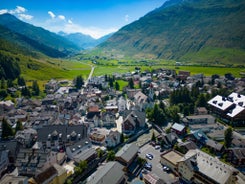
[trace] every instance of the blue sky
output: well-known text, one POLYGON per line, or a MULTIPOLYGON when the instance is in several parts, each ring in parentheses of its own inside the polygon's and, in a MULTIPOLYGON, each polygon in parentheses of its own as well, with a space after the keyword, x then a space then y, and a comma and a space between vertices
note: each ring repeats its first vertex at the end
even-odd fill
POLYGON ((0 14, 9 12, 20 19, 33 25, 42 27, 51 31, 56 32, 63 31, 67 33, 79 32, 90 35, 95 38, 98 38, 109 33, 116 31, 125 25, 130 23, 138 19, 156 8, 160 7, 166 0, 43 0, 39 1, 33 0, 1 0, 0 7, 0 14))

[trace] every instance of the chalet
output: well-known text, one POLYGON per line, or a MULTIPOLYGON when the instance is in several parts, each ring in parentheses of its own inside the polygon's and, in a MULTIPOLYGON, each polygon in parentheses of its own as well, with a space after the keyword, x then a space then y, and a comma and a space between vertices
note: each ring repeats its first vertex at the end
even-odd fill
POLYGON ((130 143, 132 144, 126 144, 117 152, 115 156, 115 160, 122 164, 123 165, 127 168, 135 159, 138 155, 138 153, 139 147, 134 143, 130 143))
POLYGON ((145 112, 136 111, 136 110, 134 111, 125 111, 123 115, 122 131, 125 133, 134 133, 136 131, 145 127, 145 112))
POLYGON ((100 168, 93 174, 89 178, 87 182, 87 184, 103 184, 101 183, 110 184, 123 184, 127 183, 126 180, 126 178, 124 174, 123 167, 121 164, 115 161, 112 161, 105 164, 105 165, 100 168))
POLYGON ((184 135, 186 133, 186 129, 185 125, 180 124, 178 123, 174 123, 171 128, 171 131, 175 132, 177 135, 184 135))
POLYGON ((235 167, 244 167, 245 165, 245 148, 231 148, 227 150, 227 160, 231 162, 235 167))
POLYGON ((107 147, 114 147, 120 143, 121 141, 121 135, 117 130, 115 131, 110 131, 108 135, 106 136, 105 143, 107 147))

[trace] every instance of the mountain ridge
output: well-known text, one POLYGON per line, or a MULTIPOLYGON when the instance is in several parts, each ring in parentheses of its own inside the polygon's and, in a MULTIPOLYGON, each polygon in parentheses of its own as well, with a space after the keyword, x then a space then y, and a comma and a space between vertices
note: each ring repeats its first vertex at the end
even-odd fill
MULTIPOLYGON (((28 42, 28 44, 24 43, 24 46, 28 45, 33 48, 32 49, 43 52, 39 49, 42 48, 45 50, 50 49, 55 52, 60 53, 57 57, 63 57, 75 52, 79 51, 79 47, 73 43, 63 37, 44 29, 40 27, 37 27, 22 21, 18 19, 14 16, 10 14, 4 14, 0 15, 0 26, 4 27, 4 28, 13 33, 12 34, 13 38, 8 37, 8 41, 16 43, 18 42, 18 39, 14 39, 15 36, 18 35, 17 37, 21 39, 21 37, 25 39, 22 39, 22 43, 24 42, 28 42)), ((49 55, 48 53, 48 56, 53 57, 55 57, 55 55, 49 55)), ((4 36, 3 33, 1 36, 2 36, 4 40, 4 36)), ((18 44, 21 45, 20 41, 18 44)))
POLYGON ((97 49, 108 52, 117 53, 122 53, 125 55, 137 57, 137 56, 154 58, 171 59, 179 60, 187 54, 200 52, 207 47, 224 48, 245 49, 245 22, 245 2, 241 0, 228 0, 224 1, 216 0, 171 0, 173 1, 168 1, 159 8, 147 14, 137 21, 123 27, 105 42, 99 45, 97 49))

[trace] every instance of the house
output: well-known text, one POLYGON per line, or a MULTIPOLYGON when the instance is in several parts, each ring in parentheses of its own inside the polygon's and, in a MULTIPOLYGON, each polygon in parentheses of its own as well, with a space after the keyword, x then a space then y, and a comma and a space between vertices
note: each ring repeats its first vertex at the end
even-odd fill
POLYGON ((122 128, 122 132, 127 133, 134 133, 136 131, 145 127, 145 112, 141 112, 136 110, 132 111, 124 111, 123 118, 122 128))
POLYGON ((140 111, 142 111, 146 109, 148 105, 148 98, 145 94, 140 91, 139 91, 134 95, 134 99, 135 105, 139 107, 140 111))
MULTIPOLYGON (((218 183, 223 184, 232 184, 237 183, 238 179, 239 171, 232 167, 222 162, 218 159, 211 156, 206 153, 197 149, 195 150, 191 150, 186 153, 178 162, 178 171, 180 175, 180 177, 188 183, 191 182, 193 183, 208 184, 218 183)), ((240 183, 245 182, 245 180, 244 180, 240 183)))
POLYGON ((20 144, 15 140, 12 140, 8 141, 1 141, 0 144, 0 151, 6 150, 8 153, 8 159, 11 164, 15 163, 17 156, 18 153, 20 148, 20 144))
POLYGON ((126 90, 127 96, 129 99, 133 99, 136 93, 139 93, 137 92, 141 91, 141 89, 128 89, 126 90))
POLYGON ((178 164, 179 160, 181 160, 183 156, 183 154, 181 154, 181 153, 174 150, 169 150, 160 155, 160 163, 163 165, 168 166, 171 170, 172 172, 177 173, 178 164))
POLYGON ((3 184, 28 184, 28 177, 21 176, 17 176, 9 174, 6 174, 1 178, 0 183, 3 184))
POLYGON ((106 113, 102 113, 101 118, 101 126, 106 127, 116 127, 116 118, 114 113, 108 112, 104 112, 106 113))
POLYGON ((52 79, 47 83, 45 85, 45 90, 47 94, 51 94, 58 90, 59 86, 59 82, 53 79, 52 79))
POLYGON ((109 134, 109 130, 108 130, 104 128, 97 128, 93 129, 90 133, 89 138, 93 144, 104 145, 105 143, 106 136, 109 134))
POLYGON ((15 139, 21 144, 25 147, 28 148, 32 146, 35 141, 37 137, 37 131, 35 129, 29 128, 27 129, 26 129, 18 131, 17 132, 15 136, 15 139))
POLYGON ((235 167, 244 167, 245 165, 245 148, 229 148, 227 151, 227 160, 232 163, 235 167))
POLYGON ((1 111, 8 111, 12 109, 14 109, 14 103, 10 100, 6 101, 1 101, 0 103, 0 107, 1 111))
POLYGON ((211 115, 194 115, 190 116, 186 116, 185 119, 184 117, 182 121, 186 124, 190 125, 197 124, 214 124, 215 122, 215 117, 211 115))
POLYGON ((196 111, 197 115, 207 115, 208 114, 208 110, 204 107, 197 107, 196 111))
POLYGON ((64 147, 67 146, 75 144, 75 143, 80 141, 83 139, 87 138, 87 126, 83 124, 79 124, 81 125, 70 125, 72 126, 66 125, 55 125, 43 126, 42 128, 38 129, 37 130, 37 141, 43 144, 44 147, 59 151, 59 150, 63 149, 64 151, 64 147))
POLYGON ((3 172, 7 169, 9 162, 8 155, 8 151, 6 150, 1 150, 0 153, 0 176, 1 176, 3 172))
POLYGON ((207 139, 205 142, 205 146, 207 147, 212 151, 216 153, 222 153, 224 148, 225 147, 221 144, 211 139, 207 139))
POLYGON ((174 146, 177 142, 178 137, 176 133, 175 132, 171 132, 167 134, 165 133, 160 134, 157 138, 158 140, 158 142, 163 142, 160 144, 163 144, 165 148, 169 148, 174 146))
POLYGON ((178 123, 174 123, 171 128, 171 131, 175 132, 177 135, 184 135, 186 133, 186 129, 185 125, 180 124, 178 123))
POLYGON ((190 150, 193 149, 197 149, 198 148, 196 144, 192 141, 185 141, 187 142, 182 142, 178 143, 178 147, 179 147, 182 153, 186 153, 190 150))
POLYGON ((115 156, 115 160, 122 164, 123 165, 127 168, 135 159, 138 155, 138 153, 139 147, 134 143, 129 143, 131 144, 126 144, 117 152, 115 156))
POLYGON ((65 182, 67 178, 66 170, 62 167, 57 164, 54 164, 41 172, 37 174, 32 178, 29 180, 29 184, 50 184, 48 183, 57 184, 61 184, 65 183, 65 182))
POLYGON ((118 100, 118 112, 121 113, 127 109, 127 103, 123 96, 121 96, 118 100))
POLYGON ((95 105, 90 105, 88 109, 87 116, 88 119, 92 119, 95 115, 99 116, 100 114, 99 106, 95 105))
POLYGON ((33 145, 32 149, 20 149, 20 150, 17 157, 15 165, 18 169, 18 173, 23 176, 33 176, 38 172, 45 168, 49 167, 49 166, 58 162, 57 156, 57 152, 53 152, 50 150, 44 148, 41 143, 35 142, 37 143, 33 145))
POLYGON ((123 170, 123 166, 119 163, 115 161, 112 161, 107 163, 96 171, 95 173, 91 175, 86 183, 89 184, 123 184, 127 183, 126 180, 123 170))
POLYGON ((105 143, 107 147, 114 147, 120 143, 121 141, 121 135, 117 130, 115 131, 110 131, 108 135, 106 136, 105 143))
POLYGON ((96 150, 93 147, 92 149, 92 144, 90 140, 89 139, 85 139, 81 141, 80 141, 73 145, 66 147, 66 153, 68 158, 75 161, 77 163, 78 163, 82 160, 86 160, 88 163, 92 160, 96 158, 97 156, 96 150))

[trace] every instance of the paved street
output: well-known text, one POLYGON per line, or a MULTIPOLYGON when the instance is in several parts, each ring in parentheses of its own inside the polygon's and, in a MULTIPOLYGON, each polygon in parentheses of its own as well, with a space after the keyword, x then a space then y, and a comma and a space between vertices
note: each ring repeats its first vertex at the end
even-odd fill
POLYGON ((149 173, 153 173, 155 174, 162 179, 167 183, 171 183, 175 181, 177 181, 176 180, 175 176, 171 173, 165 173, 167 172, 163 171, 162 166, 160 163, 160 155, 161 153, 159 149, 157 150, 152 146, 148 144, 147 144, 141 148, 140 151, 142 153, 138 154, 143 158, 147 158, 144 156, 148 153, 150 153, 154 156, 152 160, 147 159, 147 162, 152 164, 152 171, 149 173))

